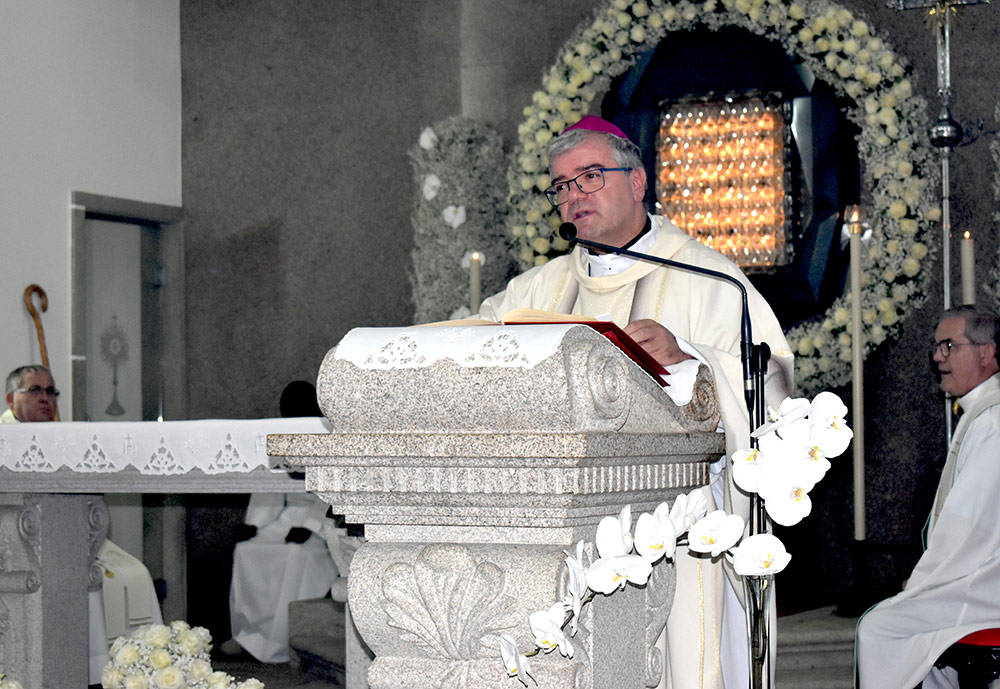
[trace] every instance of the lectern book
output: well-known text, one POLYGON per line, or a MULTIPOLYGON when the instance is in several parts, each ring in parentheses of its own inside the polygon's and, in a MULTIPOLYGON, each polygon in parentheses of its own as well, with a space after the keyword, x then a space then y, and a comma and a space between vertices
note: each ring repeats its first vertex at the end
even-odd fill
POLYGON ((650 375, 662 386, 668 385, 665 378, 669 373, 656 359, 612 321, 601 320, 591 317, 558 313, 526 308, 520 308, 507 312, 499 322, 489 320, 472 318, 425 324, 429 326, 525 325, 554 324, 579 324, 588 326, 607 337, 612 343, 650 375))

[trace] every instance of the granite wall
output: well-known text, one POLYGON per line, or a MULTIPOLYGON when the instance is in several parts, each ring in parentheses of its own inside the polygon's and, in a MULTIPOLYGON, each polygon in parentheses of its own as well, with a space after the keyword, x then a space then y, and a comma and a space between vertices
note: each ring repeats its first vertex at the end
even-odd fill
MULTIPOLYGON (((324 0, 183 1, 181 5, 183 88, 183 187, 187 240, 188 399, 190 417, 250 417, 276 414, 278 394, 285 383, 296 378, 314 380, 323 355, 352 326, 408 324, 412 313, 407 280, 412 231, 408 221, 414 192, 407 154, 423 127, 459 112, 491 123, 511 146, 525 106, 566 38, 599 2, 446 0, 442 2, 324 0)), ((927 303, 906 321, 900 341, 881 346, 866 367, 869 559, 862 561, 863 578, 889 590, 908 574, 944 455, 943 414, 928 367, 927 347, 942 300, 940 262, 932 267, 927 303)), ((856 572, 852 556, 851 473, 848 453, 815 492, 816 515, 786 534, 797 554, 783 584, 789 601, 824 602, 850 592, 856 572)), ((955 26, 952 59, 955 118, 993 130, 999 57, 992 45, 1000 26, 1000 8, 987 5, 962 9, 955 26)), ((984 282, 997 257, 992 180, 995 170, 986 135, 954 153, 951 173, 953 226, 977 232, 978 276, 984 282)), ((917 91, 936 104, 934 35, 923 11, 896 11, 870 0, 841 0, 842 5, 869 20, 877 33, 915 64, 917 91)), ((994 305, 984 283, 978 292, 982 302, 994 305)))

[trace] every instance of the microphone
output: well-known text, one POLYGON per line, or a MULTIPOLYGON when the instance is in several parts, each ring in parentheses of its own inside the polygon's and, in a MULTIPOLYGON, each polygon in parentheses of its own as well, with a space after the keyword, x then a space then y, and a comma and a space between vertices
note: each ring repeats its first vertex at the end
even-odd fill
POLYGON ((736 278, 728 274, 699 266, 612 246, 578 237, 576 226, 570 222, 564 222, 559 227, 558 234, 565 240, 585 246, 620 255, 628 256, 641 260, 671 267, 690 272, 724 280, 736 286, 740 290, 742 299, 741 340, 741 357, 744 381, 744 392, 752 428, 763 423, 764 411, 763 394, 757 399, 753 369, 752 334, 747 291, 744 285, 736 278))

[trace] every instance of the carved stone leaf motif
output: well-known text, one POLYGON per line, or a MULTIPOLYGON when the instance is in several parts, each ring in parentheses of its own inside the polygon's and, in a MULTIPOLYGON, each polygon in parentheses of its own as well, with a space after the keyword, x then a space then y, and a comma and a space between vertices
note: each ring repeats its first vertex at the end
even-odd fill
POLYGON ((389 617, 390 625, 401 630, 401 638, 435 655, 454 660, 474 660, 496 646, 496 634, 517 624, 513 597, 504 594, 505 576, 503 569, 491 562, 477 562, 466 547, 450 545, 431 545, 423 549, 414 563, 397 562, 387 568, 383 581, 384 609, 389 617))
POLYGON ((33 435, 29 447, 23 454, 20 460, 15 463, 15 469, 20 470, 43 471, 53 470, 53 465, 49 462, 43 449, 37 438, 37 436, 33 435))

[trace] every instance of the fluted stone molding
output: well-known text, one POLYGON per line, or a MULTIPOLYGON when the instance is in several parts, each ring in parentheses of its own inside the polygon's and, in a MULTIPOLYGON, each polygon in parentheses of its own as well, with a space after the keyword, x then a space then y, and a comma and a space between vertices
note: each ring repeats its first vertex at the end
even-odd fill
POLYGON ((87 540, 89 556, 88 579, 88 591, 96 591, 102 589, 104 574, 104 569, 97 561, 98 552, 106 539, 110 521, 110 515, 106 504, 101 497, 94 496, 87 499, 87 540))
MULTIPOLYGON (((350 569, 349 604, 358 629, 375 656, 366 679, 373 689, 412 687, 514 687, 520 684, 506 676, 499 657, 499 634, 511 633, 524 651, 533 647, 527 617, 561 599, 566 589, 565 553, 578 540, 593 541, 598 521, 630 503, 635 514, 708 482, 708 464, 725 450, 711 378, 700 375, 691 405, 675 406, 657 383, 596 332, 581 326, 566 331, 553 354, 531 368, 464 367, 446 359, 424 367, 371 371, 328 353, 318 379, 320 403, 336 432, 324 435, 273 435, 268 437, 268 454, 306 469, 306 485, 352 522, 365 524, 366 543, 355 553, 350 569)), ((661 562, 647 587, 633 587, 585 605, 571 660, 555 653, 531 659, 540 687, 574 689, 613 686, 623 688, 654 686, 664 663, 654 645, 665 624, 673 596, 673 565, 661 562)), ((590 544, 585 559, 597 558, 590 544)))

